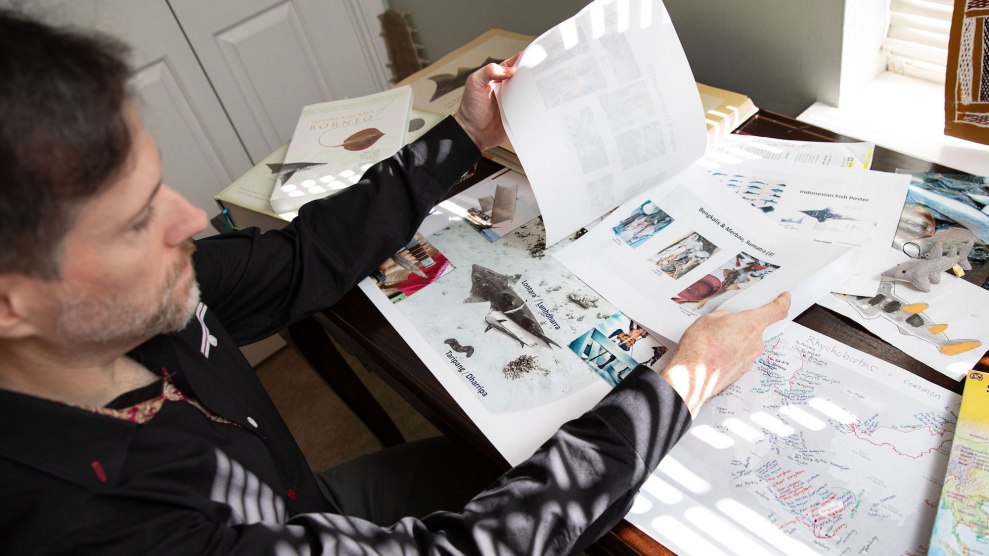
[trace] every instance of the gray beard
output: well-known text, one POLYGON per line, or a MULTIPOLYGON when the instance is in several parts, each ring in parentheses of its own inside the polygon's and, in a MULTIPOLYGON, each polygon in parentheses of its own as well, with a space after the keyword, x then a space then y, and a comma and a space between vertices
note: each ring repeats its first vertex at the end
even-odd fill
POLYGON ((66 297, 60 300, 57 324, 59 335, 72 343, 108 343, 124 340, 146 339, 161 334, 176 332, 182 329, 194 315, 200 299, 200 291, 197 283, 194 279, 185 296, 178 300, 172 299, 175 285, 165 288, 156 308, 150 310, 139 307, 129 302, 109 295, 83 298, 66 297))

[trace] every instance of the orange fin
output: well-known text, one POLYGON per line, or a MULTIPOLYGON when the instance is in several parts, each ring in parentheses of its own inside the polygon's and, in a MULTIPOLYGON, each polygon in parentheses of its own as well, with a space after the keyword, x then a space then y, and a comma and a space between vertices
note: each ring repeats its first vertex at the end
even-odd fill
POLYGON ((948 328, 948 324, 935 324, 927 329, 933 334, 938 334, 942 332, 948 328))
POLYGON ((924 311, 928 309, 929 305, 926 303, 915 303, 902 306, 901 310, 909 314, 916 314, 924 311))
POLYGON ((942 345, 940 349, 941 352, 946 355, 956 355, 976 348, 982 345, 981 342, 974 340, 963 340, 942 345))

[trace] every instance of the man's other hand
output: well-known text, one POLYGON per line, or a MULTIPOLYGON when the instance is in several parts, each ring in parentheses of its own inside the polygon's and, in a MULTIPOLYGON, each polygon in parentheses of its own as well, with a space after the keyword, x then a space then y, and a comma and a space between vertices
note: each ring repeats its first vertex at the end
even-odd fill
POLYGON ((735 313, 716 311, 698 318, 685 332, 671 361, 660 374, 678 393, 686 403, 692 416, 696 416, 702 404, 725 389, 751 368, 754 361, 763 351, 762 333, 767 326, 786 317, 791 299, 789 292, 784 292, 773 301, 761 307, 735 313))
POLYGON ((520 54, 517 54, 499 64, 490 63, 477 70, 468 77, 460 105, 454 117, 460 125, 475 143, 479 150, 483 151, 504 143, 507 139, 496 100, 491 85, 511 78, 515 72, 514 64, 520 54))

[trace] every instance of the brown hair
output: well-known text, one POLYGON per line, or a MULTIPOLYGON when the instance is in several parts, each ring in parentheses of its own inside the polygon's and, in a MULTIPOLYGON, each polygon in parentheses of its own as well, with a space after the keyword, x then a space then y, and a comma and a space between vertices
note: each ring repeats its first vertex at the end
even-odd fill
POLYGON ((0 273, 17 273, 51 280, 59 277, 59 254, 62 241, 72 225, 80 205, 110 183, 128 160, 132 139, 123 107, 128 97, 127 80, 131 72, 125 60, 127 47, 106 37, 42 24, 8 10, 0 10, 0 273))

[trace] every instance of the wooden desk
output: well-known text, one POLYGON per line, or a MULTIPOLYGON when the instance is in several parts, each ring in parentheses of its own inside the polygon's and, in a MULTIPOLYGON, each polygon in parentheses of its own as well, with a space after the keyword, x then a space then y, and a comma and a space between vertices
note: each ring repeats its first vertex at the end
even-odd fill
MULTIPOLYGON (((451 437, 470 443, 496 461, 505 461, 398 334, 362 293, 355 289, 322 316, 321 321, 347 349, 359 356, 370 368, 376 371, 438 428, 451 437)), ((851 320, 815 305, 795 319, 799 323, 867 353, 876 356, 950 390, 961 394, 962 383, 951 380, 886 343, 851 320)), ((851 139, 796 121, 788 117, 762 111, 751 118, 739 128, 738 133, 785 139, 813 141, 847 141, 851 139)), ((671 554, 667 550, 632 525, 624 521, 588 551, 597 554, 671 554)), ((955 172, 949 168, 926 162, 877 147, 872 169, 892 172, 899 168, 922 172, 955 172)), ((983 357, 977 367, 989 371, 989 357, 983 357)))

